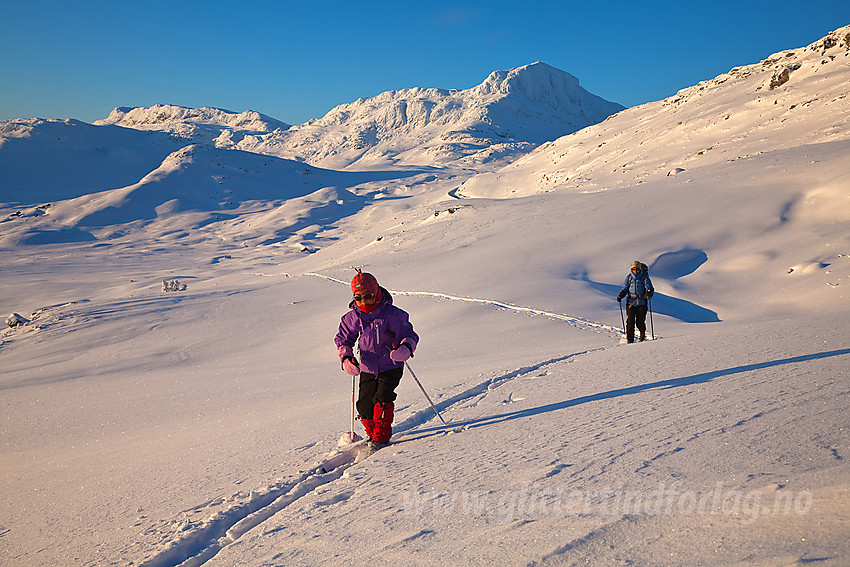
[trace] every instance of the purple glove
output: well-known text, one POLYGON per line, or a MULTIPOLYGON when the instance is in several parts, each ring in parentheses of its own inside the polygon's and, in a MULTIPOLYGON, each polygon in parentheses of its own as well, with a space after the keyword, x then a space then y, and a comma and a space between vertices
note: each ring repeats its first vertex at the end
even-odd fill
POLYGON ((407 360, 411 357, 412 353, 410 346, 406 343, 402 343, 399 347, 394 350, 390 351, 390 357, 393 361, 398 362, 403 362, 407 360))
POLYGON ((352 357, 345 357, 342 362, 342 367, 345 372, 352 376, 357 376, 360 374, 360 370, 359 365, 356 359, 352 357))

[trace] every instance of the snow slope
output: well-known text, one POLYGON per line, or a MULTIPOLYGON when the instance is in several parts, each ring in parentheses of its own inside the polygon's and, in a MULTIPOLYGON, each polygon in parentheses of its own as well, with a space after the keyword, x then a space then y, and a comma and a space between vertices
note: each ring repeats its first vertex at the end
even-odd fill
POLYGON ((560 190, 587 192, 629 187, 675 175, 689 176, 696 170, 800 146, 846 142, 850 133, 846 86, 850 77, 850 28, 844 27, 803 48, 786 50, 772 55, 759 63, 737 67, 717 77, 683 89, 671 98, 629 109, 603 122, 552 142, 494 173, 478 177, 463 186, 462 194, 493 197, 530 195, 541 191, 560 190))
MULTIPOLYGON (((151 133, 150 168, 90 183, 96 192, 55 184, 10 192, 2 184, 0 296, 6 311, 20 313, 27 323, 0 331, 0 476, 0 563, 12 565, 367 565, 499 564, 554 565, 846 565, 850 559, 850 489, 848 415, 850 247, 850 152, 846 128, 849 102, 832 90, 846 71, 847 28, 840 29, 817 74, 804 64, 789 75, 785 96, 827 103, 775 129, 751 109, 754 83, 730 80, 663 114, 657 102, 623 112, 592 129, 635 158, 634 171, 655 172, 640 179, 609 170, 602 160, 582 173, 595 184, 537 186, 544 173, 559 180, 565 165, 551 151, 591 135, 585 130, 542 147, 494 176, 469 164, 364 172, 326 170, 300 162, 151 133), (449 425, 438 421, 408 372, 399 389, 394 443, 359 464, 335 445, 349 426, 351 380, 340 369, 331 338, 348 303, 354 266, 373 272, 410 316, 422 340, 411 365, 449 425), (723 146, 734 159, 714 159, 669 177, 654 159, 670 143, 663 133, 688 124, 707 125, 720 98, 742 132, 758 132, 723 146), (656 287, 651 328, 658 340, 624 345, 615 295, 633 259, 647 262, 656 287), (641 120, 650 135, 645 142, 624 131, 641 120), (185 291, 163 292, 163 280, 186 283, 185 291)), ((17 121, 0 154, 20 142, 19 160, 49 169, 45 156, 62 156, 61 147, 22 131, 17 121)), ((699 155, 708 138, 680 136, 675 155, 699 155)), ((79 161, 95 165, 99 145, 73 142, 79 161)), ((125 143, 116 126, 90 126, 125 143)), ((48 122, 37 126, 63 129, 73 125, 48 122)))
POLYGON ((336 219, 352 214, 365 204, 364 198, 351 193, 348 189, 370 182, 414 183, 428 176, 419 171, 344 172, 324 170, 301 163, 255 153, 219 148, 213 139, 190 144, 186 139, 155 131, 143 132, 117 126, 94 126, 72 121, 21 120, 1 124, 4 137, 0 146, 2 200, 9 204, 9 211, 0 218, 3 229, 0 239, 4 246, 94 241, 123 242, 177 240, 187 245, 200 240, 236 240, 245 244, 273 244, 300 250, 308 246, 315 233, 331 232, 336 219))
POLYGON ((73 120, 20 119, 0 122, 0 202, 5 204, 38 205, 77 197, 134 183, 158 167, 168 155, 186 144, 170 139, 168 135, 161 132, 143 132, 112 126, 100 127, 73 120))

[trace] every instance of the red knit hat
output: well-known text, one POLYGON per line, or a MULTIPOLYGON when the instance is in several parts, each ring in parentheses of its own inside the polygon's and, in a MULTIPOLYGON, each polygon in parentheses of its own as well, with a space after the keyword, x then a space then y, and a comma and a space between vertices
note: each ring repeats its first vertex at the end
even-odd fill
POLYGON ((357 273, 351 281, 351 287, 353 295, 361 293, 371 293, 377 296, 379 294, 380 288, 377 280, 371 273, 364 273, 359 269, 357 269, 357 273))

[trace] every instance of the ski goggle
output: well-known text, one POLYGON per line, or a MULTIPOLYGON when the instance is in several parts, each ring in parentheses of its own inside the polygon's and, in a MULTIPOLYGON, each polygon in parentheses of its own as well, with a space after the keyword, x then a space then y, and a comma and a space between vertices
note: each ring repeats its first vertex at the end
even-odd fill
POLYGON ((371 300, 374 296, 374 294, 370 293, 365 293, 367 294, 359 295, 354 295, 354 300, 357 302, 361 302, 371 300))

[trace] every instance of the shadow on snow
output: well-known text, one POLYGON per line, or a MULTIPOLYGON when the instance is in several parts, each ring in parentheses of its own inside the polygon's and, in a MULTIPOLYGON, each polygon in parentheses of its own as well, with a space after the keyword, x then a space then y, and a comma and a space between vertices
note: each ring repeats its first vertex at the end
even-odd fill
MULTIPOLYGON (((684 377, 653 382, 580 397, 569 400, 461 422, 451 423, 447 426, 436 427, 418 432, 425 435, 416 435, 416 438, 427 437, 450 429, 483 427, 518 419, 535 416, 566 409, 587 403, 621 397, 657 389, 668 389, 710 382, 714 379, 747 372, 762 370, 784 365, 806 362, 850 354, 850 348, 841 349, 740 366, 691 375, 684 377)), ((440 410, 445 409, 441 404, 437 404, 440 410)))
MULTIPOLYGON (((651 305, 653 313, 664 315, 689 323, 708 323, 721 321, 716 312, 691 302, 657 292, 652 297, 651 305)), ((622 284, 618 285, 607 284, 590 280, 587 273, 572 275, 572 279, 585 282, 590 287, 601 294, 614 299, 622 288, 622 284)))

